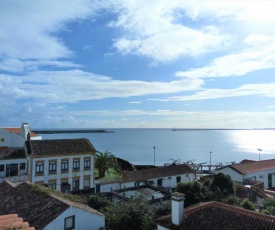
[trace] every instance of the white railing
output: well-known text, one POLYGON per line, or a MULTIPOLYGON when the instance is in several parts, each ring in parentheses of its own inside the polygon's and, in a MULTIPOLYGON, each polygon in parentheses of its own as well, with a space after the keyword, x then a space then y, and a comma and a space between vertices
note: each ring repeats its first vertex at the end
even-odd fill
POLYGON ((29 177, 28 179, 28 175, 20 175, 20 176, 4 177, 0 177, 0 183, 4 181, 17 182, 21 182, 28 181, 29 177))

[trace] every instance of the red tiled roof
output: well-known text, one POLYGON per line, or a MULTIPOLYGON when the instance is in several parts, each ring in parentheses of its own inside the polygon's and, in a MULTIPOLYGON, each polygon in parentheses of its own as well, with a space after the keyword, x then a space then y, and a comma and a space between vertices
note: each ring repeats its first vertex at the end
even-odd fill
POLYGON ((125 182, 142 181, 155 178, 166 177, 177 175, 186 174, 190 174, 194 173, 190 167, 184 164, 180 164, 182 165, 176 165, 161 167, 157 168, 147 169, 135 171, 131 171, 123 172, 122 175, 122 181, 125 182))
POLYGON ((228 167, 236 171, 241 174, 246 174, 261 171, 272 169, 275 169, 275 159, 273 159, 269 160, 257 161, 249 163, 235 164, 229 165, 225 167, 224 168, 228 167))
POLYGON ((33 227, 29 227, 29 225, 26 221, 25 223, 22 218, 18 217, 18 215, 16 214, 11 214, 7 215, 0 215, 0 229, 3 230, 16 230, 20 229, 29 230, 35 230, 35 228, 33 227))
POLYGON ((95 154, 96 152, 95 148, 94 147, 90 142, 88 139, 82 138, 80 139, 66 139, 44 140, 35 140, 27 141, 26 143, 28 154, 31 154, 31 156, 42 156, 57 155, 84 154, 95 154))
MULTIPOLYGON (((20 134, 21 128, 3 128, 7 131, 13 133, 20 134)), ((33 132, 30 132, 31 137, 34 137, 39 136, 39 135, 33 132)))
POLYGON ((264 229, 267 230, 271 230, 275 229, 275 217, 255 212, 241 208, 225 204, 218 202, 213 201, 211 202, 206 202, 195 205, 185 208, 184 213, 184 219, 181 225, 178 226, 173 224, 171 220, 171 215, 165 216, 157 219, 156 224, 171 230, 182 230, 205 229, 217 230, 224 229, 247 229, 260 230, 264 229))

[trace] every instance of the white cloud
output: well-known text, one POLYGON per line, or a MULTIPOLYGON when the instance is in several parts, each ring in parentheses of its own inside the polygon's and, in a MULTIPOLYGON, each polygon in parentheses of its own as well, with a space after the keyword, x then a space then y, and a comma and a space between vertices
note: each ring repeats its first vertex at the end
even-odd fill
POLYGON ((39 67, 44 66, 48 66, 62 68, 77 68, 81 67, 81 65, 72 63, 73 62, 65 61, 47 60, 27 61, 22 61, 18 59, 10 58, 8 58, 1 61, 0 62, 0 70, 17 73, 18 72, 29 71, 33 71, 39 69, 39 67))
POLYGON ((162 101, 186 101, 197 100, 214 99, 245 96, 256 95, 267 97, 275 97, 275 83, 271 83, 267 84, 247 84, 235 89, 210 89, 201 91, 189 96, 179 96, 169 97, 165 99, 149 99, 147 100, 162 101))
POLYGON ((62 40, 56 38, 53 33, 61 30, 65 28, 65 22, 83 19, 94 13, 99 7, 97 2, 90 2, 85 0, 71 1, 69 2, 65 0, 55 1, 30 1, 26 2, 20 1, 4 1, 6 0, 0 2, 0 26, 1 30, 0 37, 0 57, 16 58, 23 59, 54 59, 72 56, 72 52, 63 44, 62 40))
POLYGON ((240 51, 234 54, 229 54, 215 59, 208 65, 204 67, 200 68, 193 69, 185 71, 180 71, 176 72, 176 76, 180 77, 201 78, 225 77, 236 76, 241 76, 253 71, 262 69, 275 68, 275 36, 269 36, 259 35, 254 34, 246 37, 244 41, 246 46, 240 51))
POLYGON ((209 52, 224 49, 231 41, 230 36, 224 34, 216 27, 210 24, 197 29, 189 27, 182 22, 180 20, 181 15, 176 13, 177 9, 184 10, 187 5, 181 1, 159 1, 157 6, 154 1, 135 1, 124 1, 121 5, 117 6, 117 11, 119 15, 117 20, 110 23, 109 25, 113 27, 121 28, 125 31, 120 38, 118 38, 114 44, 114 47, 120 52, 124 54, 134 54, 149 57, 156 61, 163 62, 171 61, 182 56, 197 56, 209 52))
POLYGON ((21 98, 30 99, 43 102, 52 103, 69 103, 87 100, 110 98, 114 97, 123 98, 134 96, 140 96, 156 94, 166 94, 194 90, 199 89, 203 82, 201 79, 185 79, 168 82, 151 82, 131 80, 127 81, 115 80, 105 76, 96 75, 78 70, 73 70, 69 71, 34 71, 25 76, 20 76, 20 77, 3 75, 0 84, 5 84, 3 91, 0 91, 0 96, 5 97, 7 95, 12 98, 21 98))

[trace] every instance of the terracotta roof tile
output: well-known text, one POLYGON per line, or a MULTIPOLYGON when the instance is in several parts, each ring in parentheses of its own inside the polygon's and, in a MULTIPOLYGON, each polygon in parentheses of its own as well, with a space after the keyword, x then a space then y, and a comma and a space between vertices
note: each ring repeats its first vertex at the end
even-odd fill
POLYGON ((29 223, 23 221, 23 219, 16 214, 11 214, 7 215, 1 215, 0 218, 0 229, 3 230, 17 230, 21 229, 28 230, 35 230, 35 228, 33 227, 29 227, 29 223))
POLYGON ((194 173, 190 167, 184 164, 180 164, 182 165, 176 165, 161 167, 157 168, 147 169, 135 171, 131 171, 123 172, 122 175, 122 180, 123 182, 142 181, 150 179, 177 175, 184 174, 190 174, 194 173))
POLYGON ((0 211, 0 215, 16 213, 29 223, 30 225, 36 227, 34 228, 38 230, 42 229, 67 209, 73 206, 87 211, 102 216, 103 214, 81 203, 76 202, 68 200, 68 195, 65 195, 60 192, 41 186, 33 184, 26 182, 16 185, 10 182, 4 182, 0 183, 0 202, 1 206, 0 211))
POLYGON ((225 168, 227 167, 231 168, 236 171, 240 173, 241 174, 246 174, 250 173, 255 172, 272 169, 275 169, 275 159, 270 159, 272 160, 254 161, 256 162, 246 163, 234 164, 226 166, 225 168))
POLYGON ((229 205, 213 201, 214 202, 209 202, 201 203, 185 208, 184 213, 184 219, 181 225, 178 226, 173 224, 171 220, 171 215, 165 216, 160 218, 156 220, 156 224, 157 224, 171 230, 208 229, 214 230, 227 229, 249 229, 258 230, 262 229, 269 230, 275 229, 275 217, 266 215, 229 205))
POLYGON ((45 140, 35 140, 27 141, 26 144, 28 150, 28 154, 32 153, 30 154, 33 156, 45 156, 61 154, 67 155, 74 154, 95 154, 96 151, 93 145, 92 145, 88 139, 82 138, 80 139, 67 139, 45 140))
MULTIPOLYGON (((20 134, 21 128, 3 128, 7 131, 13 133, 20 134)), ((39 135, 33 132, 30 132, 31 137, 34 137, 39 136, 39 135)))

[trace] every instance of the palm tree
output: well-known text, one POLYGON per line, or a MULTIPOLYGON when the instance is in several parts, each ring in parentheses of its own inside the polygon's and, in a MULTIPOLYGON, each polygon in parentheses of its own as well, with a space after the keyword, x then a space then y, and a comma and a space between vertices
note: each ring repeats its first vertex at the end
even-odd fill
POLYGON ((116 157, 112 154, 110 152, 106 151, 104 153, 97 151, 97 153, 95 157, 95 167, 98 169, 99 175, 100 178, 105 176, 105 172, 111 167, 115 167, 116 165, 116 157))

